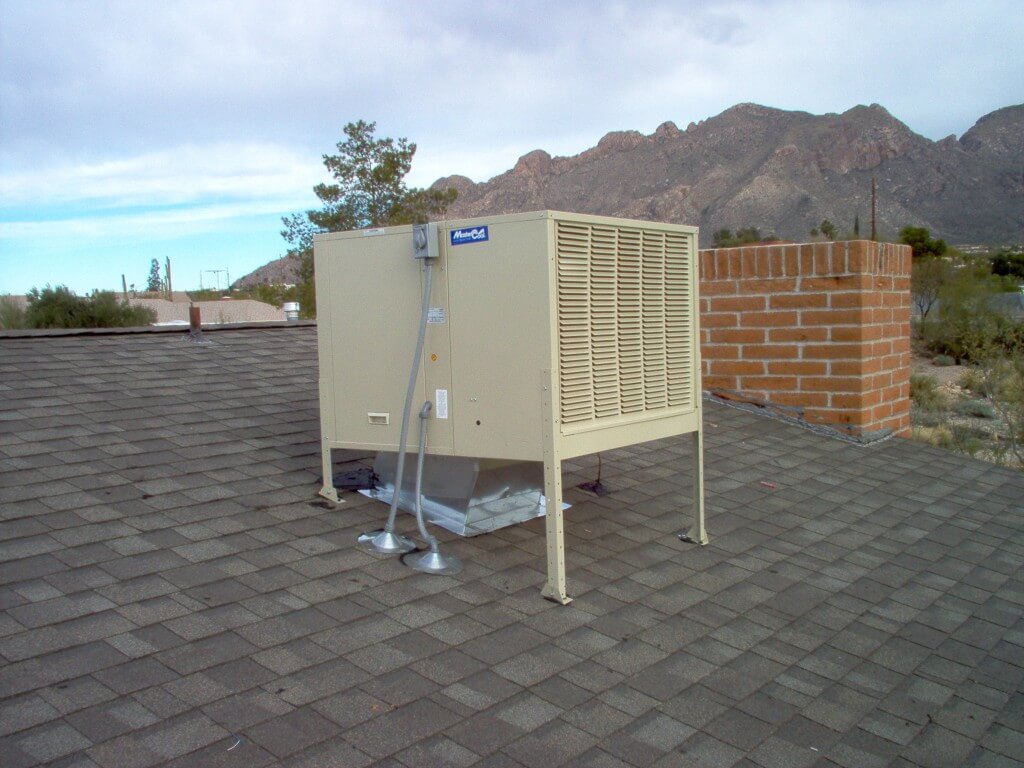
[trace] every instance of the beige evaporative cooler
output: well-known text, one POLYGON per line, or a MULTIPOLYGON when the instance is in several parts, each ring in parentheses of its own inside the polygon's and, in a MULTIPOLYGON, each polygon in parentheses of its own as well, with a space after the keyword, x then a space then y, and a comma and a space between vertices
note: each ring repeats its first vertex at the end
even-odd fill
MULTIPOLYGON (((566 603, 561 468, 564 459, 687 433, 694 435, 694 499, 687 539, 705 544, 702 480, 702 435, 697 282, 697 231, 695 227, 547 211, 434 223, 427 228, 434 272, 414 413, 426 399, 434 403, 427 427, 426 454, 543 463, 547 545, 546 597, 566 603)), ((331 449, 397 451, 405 395, 422 310, 424 261, 413 257, 413 226, 388 227, 315 236, 324 497, 339 501, 332 479, 331 449)), ((419 425, 413 417, 407 444, 416 446, 419 425)))

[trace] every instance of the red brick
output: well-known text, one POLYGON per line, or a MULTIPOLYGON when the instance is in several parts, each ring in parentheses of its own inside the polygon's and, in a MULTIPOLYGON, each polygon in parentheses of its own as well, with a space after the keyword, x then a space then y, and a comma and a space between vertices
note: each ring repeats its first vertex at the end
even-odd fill
POLYGON ((710 310, 716 312, 731 312, 757 310, 757 311, 764 310, 766 306, 766 297, 762 296, 758 296, 741 295, 739 296, 717 296, 708 300, 710 303, 710 310))
POLYGON ((890 386, 880 390, 881 398, 882 400, 891 404, 906 398, 909 394, 909 392, 905 393, 902 387, 898 385, 896 386, 890 386))
POLYGON ((826 275, 833 274, 834 271, 831 264, 830 253, 829 255, 830 244, 824 244, 816 246, 814 255, 815 273, 819 275, 826 275))
POLYGON ((799 255, 797 247, 787 247, 784 251, 784 268, 785 274, 794 276, 800 274, 799 263, 799 255))
POLYGON ((706 374, 702 376, 702 388, 706 390, 722 389, 729 390, 738 390, 737 378, 732 376, 718 375, 708 375, 706 374))
POLYGON ((796 309, 823 308, 828 306, 829 298, 828 294, 824 293, 780 293, 769 296, 769 304, 772 309, 796 309))
POLYGON ((773 392, 770 400, 773 404, 790 406, 809 407, 820 407, 827 406, 829 397, 828 393, 811 392, 773 392))
POLYGON ((881 372, 885 367, 881 358, 865 358, 860 360, 838 360, 829 362, 829 373, 833 375, 866 375, 881 372))
POLYGON ((831 339, 838 342, 859 341, 870 341, 884 338, 883 327, 879 325, 857 325, 855 326, 838 326, 831 328, 830 333, 831 339))
POLYGON ((746 328, 742 329, 736 328, 723 328, 710 330, 710 341, 717 343, 762 343, 765 341, 766 331, 762 329, 746 328))
POLYGON ((861 379, 854 377, 840 377, 830 376, 828 377, 805 377, 800 379, 800 390, 805 391, 838 392, 857 392, 861 390, 861 379))
POLYGON ((831 396, 831 404, 833 407, 854 409, 862 409, 874 406, 882 401, 881 392, 876 390, 871 392, 865 392, 853 394, 845 393, 833 393, 831 396))
POLYGON ((797 377, 769 376, 745 376, 741 378, 741 388, 744 390, 792 390, 797 388, 797 377))
POLYGON ((868 253, 869 243, 866 241, 852 241, 847 244, 847 270, 851 273, 862 273, 867 271, 867 266, 869 262, 868 253))
POLYGON ((859 291, 846 291, 844 292, 834 292, 830 294, 830 307, 839 309, 865 306, 864 293, 859 291))
POLYGON ((716 375, 760 375, 764 373, 764 366, 763 362, 746 361, 716 360, 712 362, 711 369, 712 373, 716 375))
POLYGON ((869 421, 878 421, 889 418, 893 415, 891 404, 884 403, 870 409, 869 414, 869 421))
POLYGON ((846 248, 837 243, 834 248, 831 257, 831 271, 835 274, 844 274, 848 272, 846 248))
POLYGON ((741 325, 745 327, 773 327, 796 326, 798 319, 797 311, 777 311, 775 312, 744 312, 741 316, 741 325))
POLYGON ((701 347, 701 354, 703 358, 708 360, 721 359, 738 359, 740 355, 740 350, 739 346, 730 344, 713 344, 701 347))
POLYGON ((735 295, 738 290, 738 285, 736 280, 723 280, 701 279, 699 286, 699 291, 702 298, 706 296, 729 295, 735 295))
POLYGON ((870 356, 870 347, 866 344, 835 343, 822 345, 809 345, 804 348, 802 356, 806 359, 851 359, 858 360, 870 356))
POLYGON ((751 279, 742 281, 741 286, 742 293, 755 294, 769 294, 792 293, 797 290, 797 280, 794 278, 774 278, 770 279, 751 279))
POLYGON ((795 345, 774 344, 762 345, 747 344, 743 346, 742 353, 743 358, 748 359, 763 359, 767 360, 776 359, 792 359, 800 357, 800 348, 795 345))
POLYGON ((864 377, 865 387, 868 389, 881 389, 892 385, 892 374, 889 372, 885 372, 864 377))
POLYGON ((785 361, 770 361, 767 363, 768 373, 772 375, 823 376, 828 375, 828 370, 829 364, 824 361, 789 360, 785 361))
POLYGON ((880 361, 880 369, 894 372, 902 368, 902 356, 897 354, 898 355, 891 355, 880 358, 872 358, 880 361))
POLYGON ((827 326, 842 325, 856 325, 863 324, 867 319, 865 310, 859 309, 827 309, 825 310, 803 310, 801 317, 801 324, 806 326, 821 325, 827 326))
POLYGON ((751 247, 745 247, 741 249, 742 251, 742 277, 757 277, 761 276, 757 270, 757 264, 755 248, 751 247))
POLYGON ((894 310, 890 308, 873 308, 869 310, 870 321, 874 323, 891 324, 895 318, 894 317, 894 310))
POLYGON ((802 278, 801 283, 801 290, 809 292, 815 292, 819 291, 834 292, 862 291, 871 290, 872 286, 871 277, 866 275, 843 275, 841 276, 802 278))
POLYGON ((738 322, 738 316, 734 313, 702 313, 700 319, 701 327, 710 328, 737 327, 738 322))
POLYGON ((785 342, 789 341, 806 342, 823 342, 828 340, 829 329, 823 327, 815 328, 807 328, 797 327, 795 328, 773 328, 768 330, 768 339, 772 342, 785 342))

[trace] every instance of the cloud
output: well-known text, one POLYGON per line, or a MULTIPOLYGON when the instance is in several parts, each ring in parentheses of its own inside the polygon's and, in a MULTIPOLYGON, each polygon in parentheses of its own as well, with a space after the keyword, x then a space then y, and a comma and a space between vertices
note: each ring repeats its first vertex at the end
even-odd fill
POLYGON ((287 210, 286 201, 266 200, 241 204, 211 205, 108 215, 98 214, 40 221, 17 221, 0 223, 0 241, 28 241, 38 238, 44 238, 54 243, 87 240, 123 240, 130 237, 152 240, 191 236, 221 228, 231 222, 231 228, 245 226, 245 221, 268 215, 276 216, 287 210))
POLYGON ((131 156, 117 157, 97 162, 55 164, 49 166, 0 174, 0 205, 13 207, 29 204, 45 209, 73 202, 92 207, 172 205, 211 199, 241 199, 286 198, 300 205, 311 197, 310 188, 325 171, 318 161, 288 148, 268 144, 223 142, 203 146, 187 145, 131 156))
POLYGON ((275 216, 317 205, 310 188, 324 177, 320 155, 332 151, 346 122, 376 119, 379 135, 410 138, 420 146, 409 182, 424 187, 443 175, 462 174, 480 182, 509 169, 521 155, 538 147, 558 156, 582 152, 610 130, 634 129, 649 133, 667 119, 684 127, 744 101, 814 112, 841 112, 859 103, 880 103, 912 129, 934 139, 964 131, 985 112, 1024 100, 1024 19, 1017 0, 997 0, 971 5, 945 0, 824 0, 813 4, 791 0, 519 0, 366 1, 362 0, 179 0, 175 2, 0 0, 0 223, 0 270, 14 261, 7 254, 31 251, 74 268, 104 254, 103 237, 145 240, 148 226, 181 243, 191 229, 214 243, 218 227, 236 237, 246 216, 260 217, 264 237, 244 256, 256 266, 279 254, 275 216), (68 237, 45 238, 46 249, 33 245, 45 225, 68 237), (75 236, 96 244, 91 254, 78 247, 75 236))

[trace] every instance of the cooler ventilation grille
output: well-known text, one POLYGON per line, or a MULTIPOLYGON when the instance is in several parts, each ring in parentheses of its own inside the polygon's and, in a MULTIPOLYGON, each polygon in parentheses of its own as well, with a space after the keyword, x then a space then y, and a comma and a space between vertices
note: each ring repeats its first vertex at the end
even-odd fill
POLYGON ((560 221, 556 225, 560 412, 563 426, 642 415, 651 411, 693 408, 693 356, 691 276, 693 256, 687 237, 682 234, 560 221))

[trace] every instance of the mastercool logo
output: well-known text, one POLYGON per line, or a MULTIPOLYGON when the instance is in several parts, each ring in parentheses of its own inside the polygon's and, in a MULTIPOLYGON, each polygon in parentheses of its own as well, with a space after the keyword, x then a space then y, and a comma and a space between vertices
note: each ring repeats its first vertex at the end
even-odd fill
POLYGON ((470 243, 475 243, 484 242, 489 240, 489 233, 487 225, 464 229, 454 229, 450 231, 450 242, 452 246, 460 245, 470 243))

